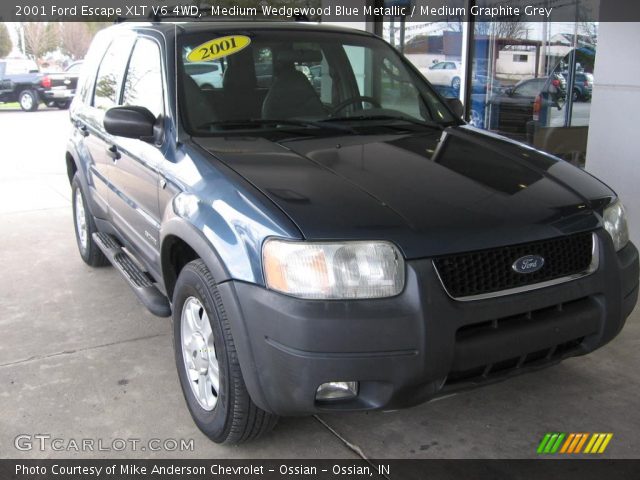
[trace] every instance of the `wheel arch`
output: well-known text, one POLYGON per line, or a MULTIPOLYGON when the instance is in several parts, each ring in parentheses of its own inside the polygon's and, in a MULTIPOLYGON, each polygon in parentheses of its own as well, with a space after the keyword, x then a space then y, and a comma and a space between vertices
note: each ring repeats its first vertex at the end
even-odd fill
POLYGON ((197 258, 203 259, 218 284, 229 279, 230 275, 222 260, 213 247, 195 227, 180 218, 175 217, 163 223, 161 234, 161 246, 160 250, 161 268, 164 286, 168 297, 172 299, 175 285, 181 269, 188 263, 197 258))
POLYGON ((65 154, 65 159, 67 175, 70 185, 75 175, 78 170, 77 162, 75 158, 68 149, 65 154))

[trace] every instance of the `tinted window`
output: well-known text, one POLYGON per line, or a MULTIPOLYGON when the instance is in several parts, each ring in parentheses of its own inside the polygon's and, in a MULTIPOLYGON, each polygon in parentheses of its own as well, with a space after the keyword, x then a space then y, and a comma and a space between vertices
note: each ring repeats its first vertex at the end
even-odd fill
POLYGON ((122 104, 146 107, 157 117, 164 114, 164 104, 160 49, 155 42, 141 37, 136 43, 132 54, 124 83, 123 98, 122 104))
POLYGON ((103 110, 111 108, 118 104, 118 98, 119 88, 126 62, 134 39, 130 37, 119 37, 114 40, 109 47, 99 67, 94 92, 93 106, 103 110))

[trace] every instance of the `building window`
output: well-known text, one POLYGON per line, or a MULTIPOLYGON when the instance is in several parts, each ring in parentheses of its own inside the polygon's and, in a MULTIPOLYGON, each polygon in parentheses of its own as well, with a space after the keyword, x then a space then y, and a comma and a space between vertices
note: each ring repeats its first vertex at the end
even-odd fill
POLYGON ((513 57, 513 61, 515 62, 524 63, 528 62, 528 55, 518 54, 514 54, 513 57))

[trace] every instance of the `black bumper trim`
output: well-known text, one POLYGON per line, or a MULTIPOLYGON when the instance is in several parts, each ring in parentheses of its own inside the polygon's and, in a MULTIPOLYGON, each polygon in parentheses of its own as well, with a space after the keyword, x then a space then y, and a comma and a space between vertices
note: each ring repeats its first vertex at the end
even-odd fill
POLYGON ((270 345, 279 350, 290 355, 305 358, 329 358, 342 359, 365 358, 369 358, 414 356, 418 354, 417 349, 411 349, 392 351, 377 351, 355 352, 315 352, 302 350, 287 346, 266 336, 265 342, 270 345))

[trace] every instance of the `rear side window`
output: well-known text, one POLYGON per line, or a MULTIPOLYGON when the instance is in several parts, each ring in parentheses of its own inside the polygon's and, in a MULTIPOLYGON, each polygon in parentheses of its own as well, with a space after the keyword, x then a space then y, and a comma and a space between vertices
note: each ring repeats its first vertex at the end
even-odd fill
POLYGON ((136 43, 130 60, 124 84, 122 105, 147 107, 156 117, 164 115, 164 104, 161 62, 161 55, 159 47, 154 41, 141 37, 136 43))
POLYGON ((126 63, 128 59, 134 39, 133 37, 118 37, 112 42, 103 58, 98 70, 94 91, 93 106, 102 110, 106 110, 118 105, 120 86, 126 63))

